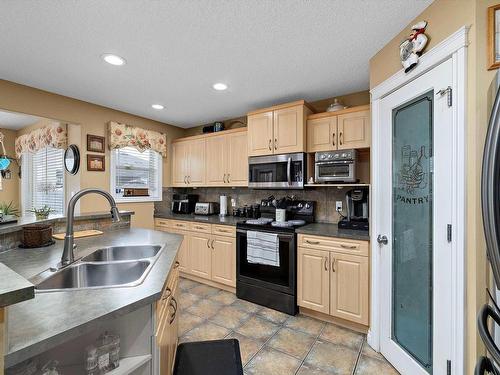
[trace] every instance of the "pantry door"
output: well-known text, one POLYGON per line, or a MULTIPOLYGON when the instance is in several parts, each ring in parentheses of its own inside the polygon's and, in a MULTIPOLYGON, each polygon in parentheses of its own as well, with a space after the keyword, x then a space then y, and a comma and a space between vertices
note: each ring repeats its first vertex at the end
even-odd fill
POLYGON ((452 325, 449 310, 452 305, 451 227, 452 219, 452 198, 453 115, 448 88, 452 87, 452 59, 442 63, 413 81, 380 100, 380 149, 377 159, 379 169, 378 208, 377 216, 379 232, 375 234, 380 245, 381 263, 381 323, 380 348, 383 355, 404 375, 446 374, 451 356, 452 325))

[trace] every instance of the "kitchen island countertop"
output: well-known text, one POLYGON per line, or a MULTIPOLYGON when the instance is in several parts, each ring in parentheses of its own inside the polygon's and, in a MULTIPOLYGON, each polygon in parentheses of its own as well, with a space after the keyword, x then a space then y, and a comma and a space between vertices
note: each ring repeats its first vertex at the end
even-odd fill
MULTIPOLYGON (((31 357, 50 349, 90 331, 96 322, 100 322, 129 313, 141 307, 152 303, 160 298, 163 287, 177 254, 182 239, 180 235, 150 230, 133 228, 111 231, 99 236, 76 239, 77 248, 75 256, 79 257, 87 255, 99 248, 108 246, 131 245, 161 245, 163 248, 155 263, 141 284, 133 287, 121 287, 59 291, 35 293, 36 298, 8 307, 8 347, 5 354, 5 366, 9 367, 31 357)), ((63 241, 57 241, 55 245, 43 248, 31 249, 14 249, 0 254, 0 261, 26 279, 30 279, 39 273, 58 263, 62 253, 63 241)))

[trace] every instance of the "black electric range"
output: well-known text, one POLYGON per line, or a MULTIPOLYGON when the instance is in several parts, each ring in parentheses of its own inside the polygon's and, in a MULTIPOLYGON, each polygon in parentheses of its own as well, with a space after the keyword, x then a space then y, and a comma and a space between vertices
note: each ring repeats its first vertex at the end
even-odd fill
POLYGON ((276 207, 265 200, 260 205, 261 219, 248 219, 237 224, 237 272, 236 293, 239 298, 287 313, 294 316, 298 312, 296 292, 297 282, 297 253, 296 228, 303 226, 314 221, 315 202, 309 201, 287 200, 281 202, 281 207, 286 208, 286 222, 278 222, 274 221, 276 207), (267 233, 276 234, 278 243, 279 260, 278 265, 272 265, 249 261, 247 254, 247 240, 249 231, 257 232, 256 237, 260 233, 267 233))

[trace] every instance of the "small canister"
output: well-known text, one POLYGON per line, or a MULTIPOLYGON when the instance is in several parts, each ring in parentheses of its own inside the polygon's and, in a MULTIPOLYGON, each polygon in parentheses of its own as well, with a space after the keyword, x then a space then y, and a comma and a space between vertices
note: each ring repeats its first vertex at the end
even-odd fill
POLYGON ((286 209, 278 208, 276 208, 276 221, 279 222, 285 222, 286 220, 286 209))

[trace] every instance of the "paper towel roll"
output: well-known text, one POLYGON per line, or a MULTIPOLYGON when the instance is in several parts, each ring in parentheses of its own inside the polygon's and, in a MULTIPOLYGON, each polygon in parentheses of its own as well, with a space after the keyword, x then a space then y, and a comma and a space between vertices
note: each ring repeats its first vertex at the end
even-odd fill
POLYGON ((225 195, 221 195, 220 198, 220 216, 226 216, 227 214, 228 205, 227 196, 225 195))

